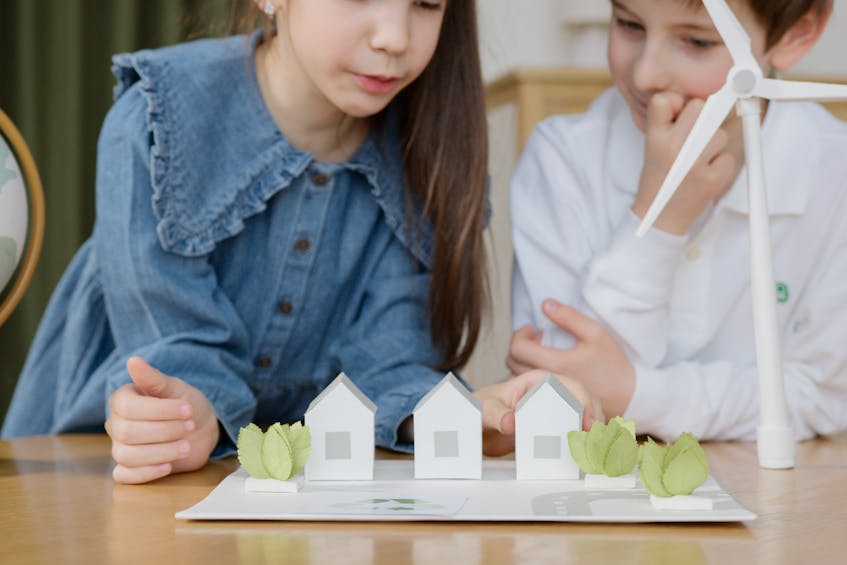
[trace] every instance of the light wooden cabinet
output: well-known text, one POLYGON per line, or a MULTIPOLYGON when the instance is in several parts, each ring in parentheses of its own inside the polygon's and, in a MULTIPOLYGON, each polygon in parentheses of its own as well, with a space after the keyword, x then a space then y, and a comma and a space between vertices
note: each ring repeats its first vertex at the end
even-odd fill
MULTIPOLYGON (((613 83, 607 71, 582 69, 520 69, 490 83, 485 90, 489 112, 506 105, 514 105, 516 113, 516 130, 518 146, 514 149, 519 152, 535 125, 546 117, 557 114, 581 113, 587 109, 591 102, 613 83)), ((499 133, 492 131, 492 135, 499 133)))

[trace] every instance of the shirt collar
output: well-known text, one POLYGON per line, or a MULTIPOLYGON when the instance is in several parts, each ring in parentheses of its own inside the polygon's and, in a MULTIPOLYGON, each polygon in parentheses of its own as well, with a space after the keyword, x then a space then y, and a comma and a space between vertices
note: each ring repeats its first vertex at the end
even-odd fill
MULTIPOLYGON (((764 159, 767 204, 769 215, 799 215, 805 211, 811 186, 808 181, 810 171, 819 157, 817 145, 802 145, 795 140, 808 140, 816 137, 811 124, 802 118, 801 113, 795 111, 796 103, 771 102, 762 127, 762 148, 764 159)), ((722 207, 745 215, 749 213, 747 170, 745 165, 731 189, 718 204, 718 208, 722 207)))

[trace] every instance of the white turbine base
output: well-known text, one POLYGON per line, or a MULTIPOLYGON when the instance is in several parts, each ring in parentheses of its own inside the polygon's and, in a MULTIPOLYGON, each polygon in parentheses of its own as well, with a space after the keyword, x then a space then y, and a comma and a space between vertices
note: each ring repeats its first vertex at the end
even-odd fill
POLYGON ((787 425, 778 426, 768 425, 760 425, 757 429, 757 446, 759 466, 768 469, 788 469, 794 467, 795 456, 795 440, 792 428, 787 425))

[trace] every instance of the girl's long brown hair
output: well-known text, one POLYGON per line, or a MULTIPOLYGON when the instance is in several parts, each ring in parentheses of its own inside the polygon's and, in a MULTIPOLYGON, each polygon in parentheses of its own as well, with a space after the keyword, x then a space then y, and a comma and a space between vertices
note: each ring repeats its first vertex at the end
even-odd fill
MULTIPOLYGON (((416 200, 423 204, 424 215, 430 222, 434 235, 434 244, 429 307, 431 339, 442 355, 438 369, 444 371, 461 367, 466 364, 477 342, 490 295, 483 239, 483 234, 487 205, 487 167, 488 161, 487 122, 478 48, 477 20, 474 0, 447 0, 439 41, 432 59, 420 77, 400 94, 397 101, 402 107, 404 118, 402 133, 407 199, 407 215, 411 216, 411 201, 416 200)), ((234 21, 236 30, 245 31, 253 28, 258 17, 258 10, 252 0, 246 0, 234 21)), ((411 236, 416 237, 416 221, 407 222, 411 236)))

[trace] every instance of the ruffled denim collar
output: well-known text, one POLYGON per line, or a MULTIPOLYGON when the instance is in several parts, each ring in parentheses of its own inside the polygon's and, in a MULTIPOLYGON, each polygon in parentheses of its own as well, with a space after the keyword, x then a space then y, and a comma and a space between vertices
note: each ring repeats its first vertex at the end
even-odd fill
MULTIPOLYGON (((157 227, 160 242, 165 249, 186 256, 209 254, 218 242, 239 233, 243 228, 245 219, 264 210, 269 199, 285 188, 314 161, 313 156, 294 147, 283 137, 270 115, 260 94, 252 54, 262 37, 258 32, 253 35, 195 41, 161 49, 118 55, 113 58, 113 72, 118 80, 115 90, 116 99, 137 82, 147 103, 147 123, 151 138, 150 161, 153 209, 159 221, 157 227)), ((384 140, 373 134, 344 166, 365 176, 390 228, 421 262, 431 267, 432 233, 429 225, 407 229, 401 147, 395 129, 389 126, 384 140)))

